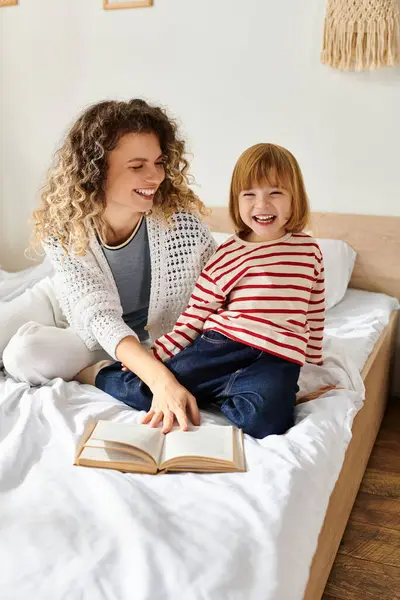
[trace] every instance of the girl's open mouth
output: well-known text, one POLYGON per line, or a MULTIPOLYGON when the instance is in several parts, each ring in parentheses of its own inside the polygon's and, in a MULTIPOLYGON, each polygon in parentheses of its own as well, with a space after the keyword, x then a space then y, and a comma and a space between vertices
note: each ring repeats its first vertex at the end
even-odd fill
POLYGON ((267 225, 271 224, 275 221, 276 217, 275 215, 257 215, 252 217, 254 221, 255 221, 259 224, 263 225, 267 225))

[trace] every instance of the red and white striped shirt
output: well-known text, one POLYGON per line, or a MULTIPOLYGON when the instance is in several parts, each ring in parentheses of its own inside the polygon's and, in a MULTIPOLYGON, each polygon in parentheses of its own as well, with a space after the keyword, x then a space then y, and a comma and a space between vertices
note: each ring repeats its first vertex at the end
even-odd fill
POLYGON ((232 339, 302 365, 305 361, 316 364, 322 364, 322 345, 325 315, 324 272, 322 255, 318 245, 312 237, 303 233, 288 233, 279 239, 267 242, 256 243, 243 241, 235 235, 221 245, 205 267, 198 280, 187 307, 178 320, 172 332, 165 335, 155 341, 153 348, 155 356, 161 360, 166 360, 194 341, 203 331, 214 330, 232 339))

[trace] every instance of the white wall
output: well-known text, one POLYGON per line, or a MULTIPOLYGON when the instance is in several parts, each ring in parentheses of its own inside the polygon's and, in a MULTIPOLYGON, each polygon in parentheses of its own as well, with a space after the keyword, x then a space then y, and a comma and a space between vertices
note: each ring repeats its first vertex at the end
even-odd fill
POLYGON ((226 200, 229 179, 234 162, 244 147, 263 139, 287 145, 297 156, 304 170, 313 208, 319 210, 400 215, 399 143, 400 139, 400 70, 391 69, 373 74, 340 74, 320 65, 319 58, 325 2, 302 2, 291 0, 155 0, 155 6, 147 9, 103 11, 102 0, 20 0, 19 6, 0 8, 0 83, 1 193, 0 262, 8 268, 19 268, 26 264, 23 253, 28 237, 27 219, 35 203, 35 196, 52 154, 68 124, 85 105, 103 98, 141 96, 168 106, 181 120, 195 156, 193 167, 202 197, 208 204, 220 204, 226 200))
POLYGON ((20 0, 19 7, 0 8, 0 262, 8 269, 21 268, 27 264, 22 252, 28 243, 28 219, 36 201, 35 196, 52 154, 66 128, 80 110, 89 103, 105 98, 140 96, 165 105, 180 118, 194 155, 193 169, 202 199, 210 205, 225 203, 231 171, 237 157, 248 145, 261 141, 272 141, 285 145, 296 154, 303 169, 314 210, 378 214, 400 216, 400 70, 392 69, 370 74, 341 74, 321 65, 319 61, 325 1, 303 2, 292 0, 157 0, 153 8, 104 12, 101 0, 20 0))

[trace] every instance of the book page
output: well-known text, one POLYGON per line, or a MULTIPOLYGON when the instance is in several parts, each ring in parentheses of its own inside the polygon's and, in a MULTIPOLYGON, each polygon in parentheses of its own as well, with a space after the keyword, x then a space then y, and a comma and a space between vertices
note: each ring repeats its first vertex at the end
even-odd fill
POLYGON ((246 472, 246 465, 244 447, 244 441, 243 430, 235 428, 233 428, 234 438, 235 436, 234 449, 234 462, 237 467, 239 471, 246 472))
POLYGON ((178 430, 173 430, 165 436, 164 448, 162 454, 162 462, 183 456, 197 456, 214 459, 233 461, 234 457, 233 442, 233 426, 223 426, 211 425, 209 426, 192 427, 189 431, 185 432, 178 430))
POLYGON ((156 463, 158 464, 160 458, 164 440, 164 435, 159 428, 150 428, 148 425, 117 423, 101 420, 96 425, 89 439, 120 443, 139 448, 151 456, 156 463))
POLYGON ((119 451, 114 449, 85 447, 80 454, 79 459, 85 459, 94 461, 111 462, 124 462, 131 463, 147 465, 145 460, 127 453, 119 451))
POLYGON ((133 462, 140 462, 155 463, 154 459, 144 452, 139 449, 139 448, 117 442, 113 442, 94 439, 90 438, 83 447, 86 449, 91 448, 104 449, 108 451, 115 451, 126 456, 126 460, 133 462))

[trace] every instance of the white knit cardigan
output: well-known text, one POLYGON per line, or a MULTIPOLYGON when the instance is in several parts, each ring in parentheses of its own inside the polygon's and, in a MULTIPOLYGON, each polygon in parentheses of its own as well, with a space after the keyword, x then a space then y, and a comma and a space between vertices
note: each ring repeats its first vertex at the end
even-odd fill
MULTIPOLYGON (((116 284, 109 266, 95 235, 93 235, 85 256, 81 257, 70 253, 66 254, 64 250, 56 240, 48 242, 43 246, 55 269, 55 291, 62 310, 68 322, 91 350, 101 347, 110 355, 116 358, 115 351, 119 342, 128 335, 135 335, 122 318, 123 311, 116 284)), ((151 263, 151 286, 147 329, 148 329, 151 341, 171 330, 180 314, 185 308, 201 270, 215 251, 216 245, 207 226, 203 224, 197 216, 189 213, 176 213, 168 225, 159 217, 153 216, 146 217, 149 240, 151 263)))

